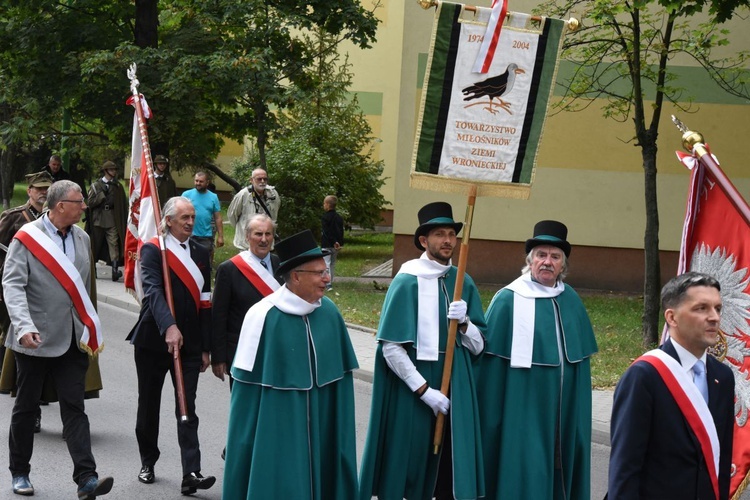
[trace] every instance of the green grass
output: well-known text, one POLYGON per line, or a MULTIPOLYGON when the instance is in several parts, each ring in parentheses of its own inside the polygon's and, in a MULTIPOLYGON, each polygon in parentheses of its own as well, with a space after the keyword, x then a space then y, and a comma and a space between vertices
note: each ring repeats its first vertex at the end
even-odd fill
POLYGON ((339 252, 336 264, 336 276, 353 277, 359 277, 368 270, 381 264, 392 258, 393 254, 393 243, 394 239, 392 233, 358 232, 348 232, 345 236, 345 244, 339 252))

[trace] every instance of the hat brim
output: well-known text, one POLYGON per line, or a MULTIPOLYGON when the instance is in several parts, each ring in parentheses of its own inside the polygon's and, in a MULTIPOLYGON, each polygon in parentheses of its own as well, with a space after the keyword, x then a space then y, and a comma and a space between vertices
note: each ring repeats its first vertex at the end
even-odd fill
POLYGON ((299 255, 281 263, 278 268, 277 273, 280 275, 282 275, 302 264, 309 261, 321 258, 330 254, 331 252, 326 249, 321 249, 320 253, 316 253, 304 255, 299 255))
POLYGON ((457 235, 460 232, 464 224, 459 222, 451 224, 447 223, 427 223, 420 226, 417 229, 414 236, 414 242, 416 247, 421 251, 427 250, 421 245, 419 239, 420 236, 426 236, 429 231, 434 228, 441 227, 452 227, 455 231, 457 235))
POLYGON ((49 187, 53 184, 51 182, 45 181, 41 181, 43 182, 38 182, 29 184, 28 187, 33 187, 37 188, 44 187, 49 187))
POLYGON ((535 247, 544 245, 553 246, 560 249, 565 253, 566 257, 569 257, 571 252, 571 245, 567 241, 557 240, 543 239, 531 238, 526 241, 525 246, 525 250, 527 255, 535 247))

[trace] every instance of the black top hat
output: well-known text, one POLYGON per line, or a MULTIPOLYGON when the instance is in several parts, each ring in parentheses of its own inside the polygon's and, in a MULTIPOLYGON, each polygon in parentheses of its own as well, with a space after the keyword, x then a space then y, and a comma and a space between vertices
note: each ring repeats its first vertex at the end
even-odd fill
POLYGON ((275 245, 275 249, 280 259, 280 264, 278 268, 278 274, 283 274, 308 261, 323 257, 331 252, 327 250, 323 250, 317 245, 312 232, 308 229, 284 239, 275 245))
POLYGON ((47 171, 43 170, 43 171, 32 173, 25 175, 26 180, 29 187, 48 187, 52 185, 54 181, 53 179, 47 171))
POLYGON ((571 251, 571 245, 566 241, 567 235, 567 228, 563 223, 552 220, 544 220, 537 223, 534 228, 534 234, 533 238, 527 240, 525 244, 525 248, 527 255, 535 246, 546 245, 554 246, 561 249, 568 258, 571 251))
POLYGON ((419 237, 425 235, 432 229, 438 227, 452 227, 456 233, 460 232, 464 223, 458 223, 454 221, 452 214, 452 208, 450 204, 445 202, 433 202, 422 207, 418 213, 418 217, 420 225, 417 229, 414 236, 414 243, 419 250, 426 250, 419 241, 419 237))

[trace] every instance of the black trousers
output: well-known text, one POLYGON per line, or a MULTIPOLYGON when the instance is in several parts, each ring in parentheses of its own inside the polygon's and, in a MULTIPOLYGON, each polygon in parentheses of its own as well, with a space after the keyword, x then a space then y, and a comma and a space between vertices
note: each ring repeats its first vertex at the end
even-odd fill
MULTIPOLYGON (((166 375, 169 371, 174 388, 175 382, 173 358, 171 354, 147 349, 136 346, 134 354, 138 380, 138 404, 136 426, 136 434, 142 465, 154 466, 161 454, 158 445, 161 395, 166 375)), ((201 362, 201 357, 183 357, 182 363, 188 418, 187 422, 181 424, 176 389, 174 392, 178 442, 180 447, 183 475, 202 470, 198 434, 199 420, 195 412, 195 401, 201 362)))
POLYGON ((14 352, 17 369, 17 394, 12 412, 9 436, 9 469, 13 476, 29 474, 34 438, 34 421, 39 409, 39 402, 45 378, 48 372, 55 384, 59 400, 61 418, 67 446, 74 465, 73 480, 79 485, 83 484, 90 476, 96 476, 96 465, 91 449, 90 428, 84 405, 85 377, 89 362, 87 354, 79 350, 76 344, 75 337, 71 336, 71 344, 67 352, 58 357, 43 357, 26 355, 18 352, 14 352))

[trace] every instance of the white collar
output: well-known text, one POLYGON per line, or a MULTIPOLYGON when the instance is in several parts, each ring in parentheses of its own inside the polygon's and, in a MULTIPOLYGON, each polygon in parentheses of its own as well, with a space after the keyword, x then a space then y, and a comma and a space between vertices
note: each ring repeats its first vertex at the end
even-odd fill
POLYGON ((706 359, 707 355, 705 350, 700 358, 698 358, 691 353, 686 349, 678 343, 674 337, 670 337, 671 340, 679 359, 681 365, 684 370, 692 375, 692 369, 695 364, 699 359, 703 362, 704 366, 706 366, 706 359))

